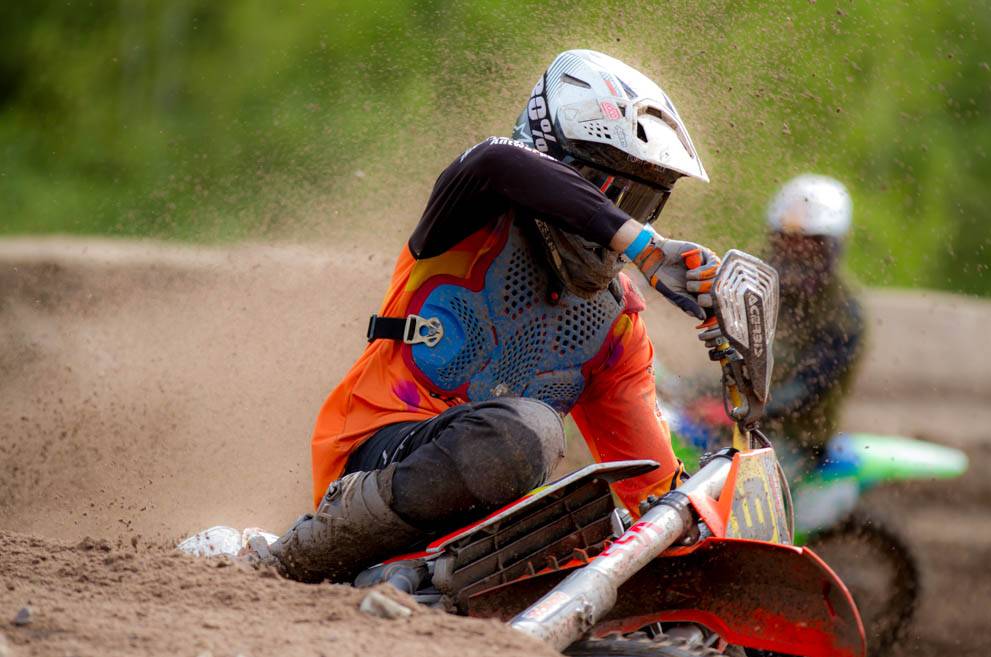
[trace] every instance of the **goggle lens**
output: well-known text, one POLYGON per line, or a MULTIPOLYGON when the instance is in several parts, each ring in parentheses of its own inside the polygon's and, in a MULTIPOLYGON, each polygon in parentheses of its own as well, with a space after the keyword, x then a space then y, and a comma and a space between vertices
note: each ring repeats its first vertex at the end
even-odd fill
POLYGON ((627 213, 634 219, 642 223, 651 223, 656 219, 670 195, 670 191, 655 187, 626 178, 605 172, 592 166, 582 164, 576 167, 580 174, 598 187, 601 192, 617 207, 627 213))

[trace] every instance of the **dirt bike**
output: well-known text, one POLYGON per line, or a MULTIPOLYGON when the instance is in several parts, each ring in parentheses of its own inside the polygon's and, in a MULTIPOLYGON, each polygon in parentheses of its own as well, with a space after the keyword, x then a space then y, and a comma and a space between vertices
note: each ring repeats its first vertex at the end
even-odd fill
MULTIPOLYGON (((861 612, 872 654, 886 655, 911 622, 920 592, 920 573, 915 555, 896 525, 860 503, 863 493, 875 487, 902 481, 960 477, 966 470, 969 461, 961 450, 909 438, 861 433, 840 433, 829 440, 819 461, 792 476, 790 483, 795 508, 795 544, 810 546, 836 570, 850 589, 861 612)), ((676 453, 689 466, 721 441, 721 436, 730 429, 717 410, 718 401, 695 398, 687 409, 676 403, 681 394, 659 383, 658 391, 663 414, 668 420, 676 453)))
MULTIPOLYGON (((757 428, 767 396, 772 361, 770 351, 777 315, 777 278, 775 270, 749 254, 730 250, 714 283, 714 313, 700 335, 721 367, 728 412, 735 422, 733 445, 706 455, 697 471, 670 492, 642 503, 637 520, 615 503, 609 484, 654 470, 659 464, 647 459, 593 464, 537 489, 516 502, 456 532, 433 540, 419 552, 399 556, 363 571, 354 582, 357 587, 388 583, 413 596, 417 601, 463 615, 501 619, 514 629, 541 639, 569 655, 594 656, 696 657, 782 654, 812 657, 852 657, 865 655, 865 638, 859 613, 847 589, 825 562, 809 549, 792 545, 793 521, 788 486, 771 445, 757 428)), ((183 550, 201 554, 227 551, 214 539, 244 543, 244 533, 215 527, 182 543, 183 550)))

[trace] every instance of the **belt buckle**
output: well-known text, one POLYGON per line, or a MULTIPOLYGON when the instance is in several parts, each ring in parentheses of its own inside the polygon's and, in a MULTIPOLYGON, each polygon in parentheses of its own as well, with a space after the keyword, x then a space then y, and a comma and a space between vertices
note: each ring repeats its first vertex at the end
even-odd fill
POLYGON ((409 314, 406 320, 403 342, 412 345, 420 343, 426 344, 429 347, 433 347, 440 341, 443 336, 443 327, 440 321, 437 317, 425 318, 415 314, 409 314), (426 329, 426 333, 422 333, 422 329, 426 329))

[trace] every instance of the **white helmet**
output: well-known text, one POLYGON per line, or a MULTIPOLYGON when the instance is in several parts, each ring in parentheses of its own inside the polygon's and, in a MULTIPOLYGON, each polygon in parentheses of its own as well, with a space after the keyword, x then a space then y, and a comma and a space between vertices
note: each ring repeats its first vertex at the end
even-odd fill
MULTIPOLYGON (((536 84, 527 105, 517 122, 513 137, 578 168, 588 165, 653 187, 668 192, 677 179, 686 176, 708 181, 707 175, 684 124, 670 99, 658 85, 641 73, 618 60, 598 52, 589 50, 569 50, 558 55, 536 84)), ((646 198, 640 198, 642 206, 648 205, 646 198)), ((652 208, 654 217, 660 207, 652 208)))
POLYGON ((845 186, 834 178, 812 174, 804 174, 791 180, 784 185, 773 199, 767 211, 768 226, 772 231, 802 235, 831 237, 841 241, 846 237, 851 225, 852 200, 845 186))

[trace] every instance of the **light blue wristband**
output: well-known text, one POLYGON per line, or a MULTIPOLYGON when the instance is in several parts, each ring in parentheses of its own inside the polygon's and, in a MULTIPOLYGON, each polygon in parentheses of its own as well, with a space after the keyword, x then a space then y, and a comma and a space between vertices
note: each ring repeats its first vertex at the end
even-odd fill
POLYGON ((645 227, 624 251, 624 253, 632 262, 643 251, 650 241, 654 234, 653 231, 645 227))

